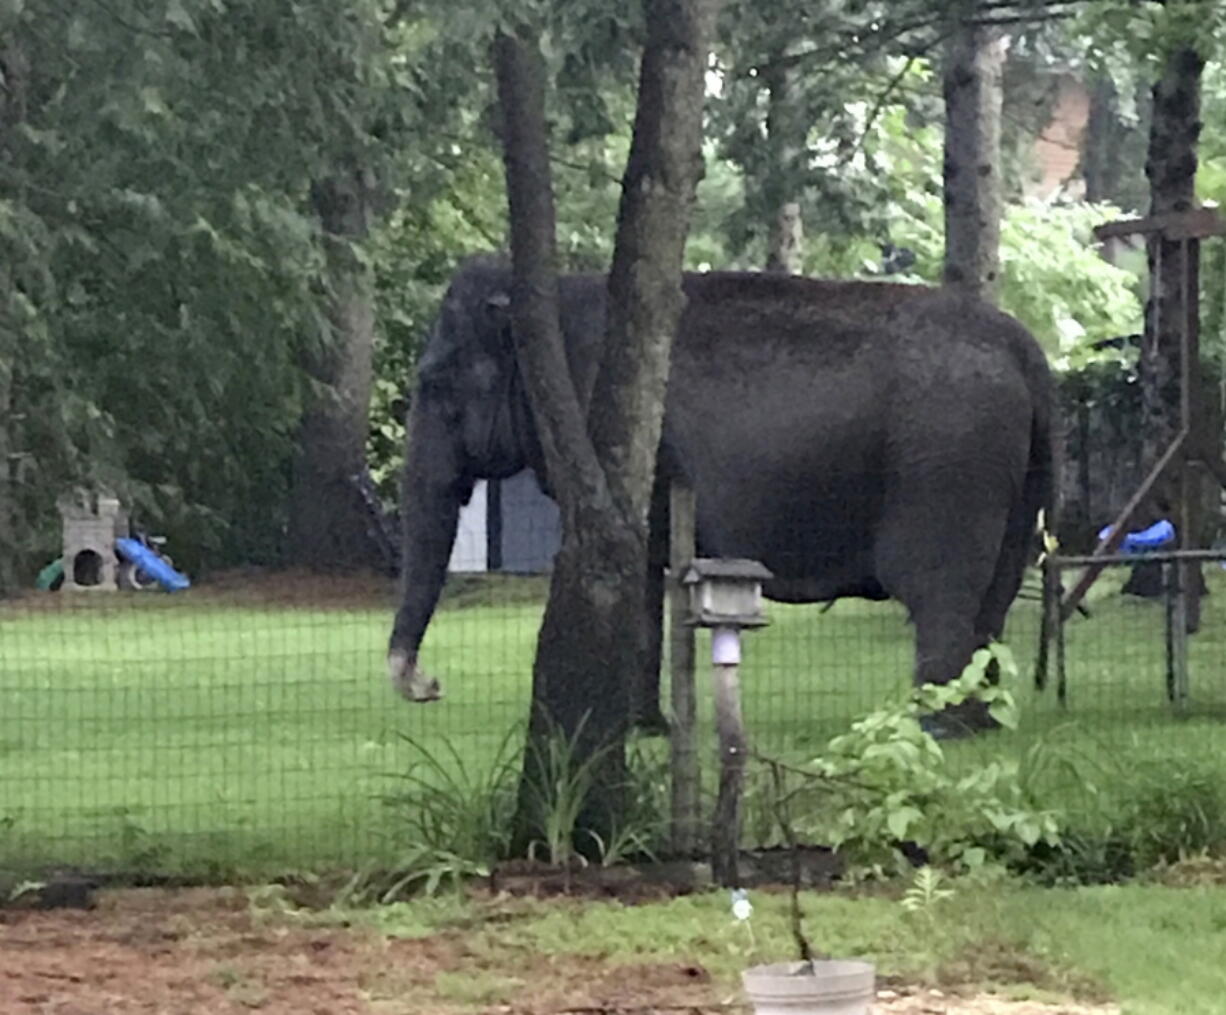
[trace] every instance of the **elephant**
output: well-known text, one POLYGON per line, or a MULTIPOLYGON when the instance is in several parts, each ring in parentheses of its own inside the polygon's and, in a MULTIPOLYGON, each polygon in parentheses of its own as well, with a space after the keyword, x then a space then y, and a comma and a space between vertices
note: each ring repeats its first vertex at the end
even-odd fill
MULTIPOLYGON (((976 649, 999 637, 1035 546, 1035 521, 1056 495, 1052 381, 1045 354, 1020 322, 973 296, 951 288, 873 281, 829 281, 770 273, 713 271, 683 275, 685 306, 673 344, 657 470, 657 489, 678 478, 694 489, 699 555, 756 559, 774 575, 762 588, 768 600, 793 603, 829 602, 846 597, 900 600, 915 630, 915 683, 945 683, 958 676, 976 649)), ((509 314, 511 274, 504 262, 476 257, 453 275, 419 362, 410 411, 404 476, 402 594, 389 643, 388 666, 393 686, 410 701, 438 698, 440 686, 418 664, 419 647, 443 586, 459 510, 479 478, 505 478, 529 466, 549 493, 542 451, 518 366, 509 314)), ((569 368, 581 398, 591 392, 605 326, 606 276, 594 273, 559 278, 559 310, 569 368)), ((995 726, 982 703, 971 701, 927 719, 935 736, 959 736, 995 726)), ((664 558, 653 555, 652 580, 661 589, 664 558)), ((662 592, 648 597, 658 633, 662 592)), ((653 546, 660 546, 660 516, 652 512, 653 546)))

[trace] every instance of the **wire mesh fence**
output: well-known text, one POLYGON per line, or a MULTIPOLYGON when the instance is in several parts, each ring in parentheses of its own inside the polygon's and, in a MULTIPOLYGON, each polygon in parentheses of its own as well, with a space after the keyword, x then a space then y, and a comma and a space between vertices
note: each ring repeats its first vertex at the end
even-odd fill
MULTIPOLYGON (((391 580, 283 574, 230 575, 171 596, 151 591, 32 592, 0 606, 0 867, 16 871, 68 866, 136 875, 229 876, 375 864, 404 846, 397 812, 383 803, 413 758, 406 736, 433 750, 447 745, 473 770, 491 763, 508 732, 527 717, 533 655, 548 577, 485 572, 452 575, 423 647, 422 662, 445 686, 442 701, 415 706, 392 694, 383 662, 396 594, 391 580)), ((1037 743, 1080 764, 1047 766, 1041 788, 1049 805, 1075 810, 1093 805, 1092 781, 1124 786, 1138 764, 1185 759, 1226 765, 1226 573, 1216 562, 1205 567, 1209 587, 1199 632, 1191 639, 1188 707, 1174 710, 1166 692, 1165 610, 1162 601, 1121 594, 1127 568, 1112 567, 1091 592, 1088 617, 1077 616, 1066 625, 1068 702, 1032 688, 1041 607, 1024 597, 1013 608, 1005 638, 1017 658, 1022 727, 947 745, 954 763, 971 766, 1004 757, 1026 762, 1037 743)), ((742 681, 747 729, 756 749, 794 761, 810 758, 856 717, 907 690, 914 642, 901 606, 846 599, 832 606, 767 604, 771 625, 746 635, 742 681)), ((705 633, 698 638, 700 737, 705 778, 712 777, 715 746, 705 672, 710 647, 705 633)), ((769 833, 748 811, 746 844, 769 833)), ((659 761, 668 755, 664 740, 639 745, 659 761)))

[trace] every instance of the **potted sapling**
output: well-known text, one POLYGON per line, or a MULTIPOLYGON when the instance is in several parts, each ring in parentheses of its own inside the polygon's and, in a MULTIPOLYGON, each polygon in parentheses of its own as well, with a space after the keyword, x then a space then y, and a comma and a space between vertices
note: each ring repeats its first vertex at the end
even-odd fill
MULTIPOLYGON (((875 995, 875 966, 863 959, 838 959, 817 955, 805 934, 799 895, 801 884, 801 866, 799 846, 787 813, 788 796, 782 792, 781 765, 764 758, 770 767, 774 788, 774 805, 779 823, 792 856, 792 871, 789 915, 790 929, 796 952, 795 961, 755 965, 742 972, 742 984, 756 1015, 869 1015, 875 995)), ((753 909, 744 893, 733 892, 733 915, 739 920, 748 921, 753 909)))

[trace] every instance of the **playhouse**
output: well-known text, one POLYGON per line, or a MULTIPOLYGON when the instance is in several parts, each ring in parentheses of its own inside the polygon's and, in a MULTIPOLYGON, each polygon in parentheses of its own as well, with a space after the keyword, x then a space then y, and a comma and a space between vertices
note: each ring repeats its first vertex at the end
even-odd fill
POLYGON ((525 470, 507 479, 478 481, 468 504, 461 509, 456 537, 449 562, 449 570, 454 573, 501 572, 523 574, 536 574, 549 572, 561 538, 560 516, 556 504, 542 493, 534 475, 530 470, 525 470))
POLYGON ((108 491, 93 492, 79 489, 56 500, 62 522, 62 556, 39 575, 39 587, 76 591, 161 588, 167 591, 179 591, 190 587, 190 580, 171 566, 171 560, 155 548, 162 539, 134 538, 129 534, 129 519, 118 498, 108 491))
POLYGON ((56 502, 62 519, 63 539, 63 590, 113 590, 117 588, 117 562, 114 550, 116 540, 128 535, 128 520, 118 498, 106 491, 98 492, 76 490, 60 498, 56 502))

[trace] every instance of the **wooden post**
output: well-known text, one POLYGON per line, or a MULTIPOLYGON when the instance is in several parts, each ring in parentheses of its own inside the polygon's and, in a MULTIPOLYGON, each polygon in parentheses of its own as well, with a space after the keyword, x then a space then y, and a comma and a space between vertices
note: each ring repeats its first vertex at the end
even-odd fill
MULTIPOLYGON (((1067 706, 1067 668, 1066 645, 1066 619, 1057 598, 1053 610, 1053 618, 1055 626, 1056 642, 1057 690, 1057 701, 1063 706, 1067 706)), ((1056 589, 1054 594, 1058 596, 1063 583, 1063 571, 1056 567, 1056 589)))
POLYGON ((1188 662, 1187 603, 1185 582, 1190 571, 1182 560, 1163 562, 1163 590, 1165 605, 1166 677, 1168 698, 1178 711, 1186 707, 1188 683, 1188 662))
POLYGON ((719 748, 720 770, 718 795, 711 830, 712 875, 717 884, 726 887, 739 887, 738 857, 741 822, 741 801, 748 748, 741 707, 739 684, 740 645, 738 631, 725 628, 713 630, 713 685, 719 748))
POLYGON ((698 845, 700 824, 700 763, 697 748, 697 702, 695 684, 695 630, 687 622, 687 593, 681 582, 682 575, 696 555, 695 518, 695 500, 693 490, 675 480, 670 490, 669 644, 671 715, 670 747, 671 763, 671 840, 673 851, 680 856, 694 856, 698 845))

